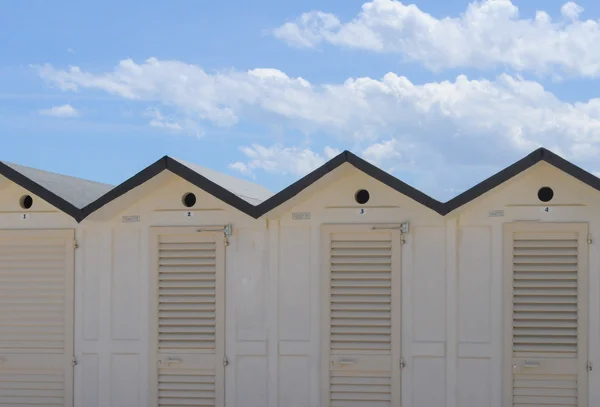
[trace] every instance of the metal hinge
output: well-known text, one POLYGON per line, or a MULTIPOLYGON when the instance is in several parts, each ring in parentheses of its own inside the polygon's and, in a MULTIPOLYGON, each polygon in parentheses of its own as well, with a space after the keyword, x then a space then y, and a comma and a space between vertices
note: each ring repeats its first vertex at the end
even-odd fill
POLYGON ((587 363, 587 369, 588 371, 592 371, 593 367, 592 363, 593 362, 589 361, 587 363))
POLYGON ((76 357, 75 356, 73 357, 71 362, 72 366, 74 366, 78 365, 78 362, 76 357))
POLYGON ((403 369, 406 367, 406 364, 403 358, 404 357, 400 357, 400 368, 403 369))
POLYGON ((73 240, 73 247, 74 249, 78 249, 79 247, 77 240, 73 240))
POLYGON ((587 242, 589 244, 593 243, 592 242, 592 238, 591 235, 588 235, 587 242))
POLYGON ((223 358, 223 366, 225 367, 229 365, 229 361, 227 357, 225 355, 223 358))

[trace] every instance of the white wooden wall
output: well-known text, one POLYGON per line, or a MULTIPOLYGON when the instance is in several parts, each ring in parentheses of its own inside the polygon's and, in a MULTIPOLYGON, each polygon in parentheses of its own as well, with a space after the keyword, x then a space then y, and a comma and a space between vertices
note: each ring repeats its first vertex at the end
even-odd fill
MULTIPOLYGON (((76 253, 75 350, 79 363, 75 369, 75 402, 77 407, 144 407, 148 405, 148 367, 155 361, 148 345, 148 227, 234 224, 234 233, 227 248, 226 327, 226 351, 230 364, 226 370, 226 398, 228 407, 319 407, 321 298, 320 229, 323 223, 411 223, 402 254, 402 354, 407 366, 402 372, 402 407, 501 407, 502 357, 502 223, 523 220, 589 222, 593 242, 590 246, 589 359, 600 367, 600 195, 544 163, 452 215, 442 217, 355 170, 327 186, 302 195, 294 206, 259 220, 251 219, 174 177, 107 219, 86 220, 79 225, 56 211, 38 215, 34 228, 74 227, 80 247, 76 253), (194 218, 186 219, 178 203, 182 194, 189 191, 196 192, 199 204, 194 218), (554 187, 555 194, 550 213, 543 213, 535 193, 544 184, 554 187), (358 188, 366 188, 372 193, 364 214, 358 214, 353 197, 358 188), (140 223, 121 223, 121 215, 141 215, 140 223), (310 219, 293 220, 293 212, 310 212, 310 219), (488 217, 489 210, 504 210, 504 217, 488 217)), ((589 374, 589 406, 600 405, 600 383, 595 370, 589 374)), ((25 228, 9 211, 0 213, 2 228, 25 228)))

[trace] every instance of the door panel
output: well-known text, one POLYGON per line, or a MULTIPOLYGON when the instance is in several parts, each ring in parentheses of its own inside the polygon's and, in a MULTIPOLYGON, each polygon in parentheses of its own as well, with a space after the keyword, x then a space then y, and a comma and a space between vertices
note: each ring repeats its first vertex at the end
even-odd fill
POLYGON ((27 230, 0 231, 0 406, 28 405, 69 407, 73 405, 73 320, 74 230, 45 230, 41 231, 27 230))
POLYGON ((157 361, 157 370, 154 376, 155 395, 158 407, 194 405, 224 407, 224 370, 223 366, 224 350, 224 238, 222 233, 199 232, 191 228, 158 228, 154 230, 152 255, 155 260, 155 273, 153 290, 156 303, 153 308, 154 324, 153 328, 155 357, 157 361))
POLYGON ((324 227, 324 310, 323 323, 324 338, 323 351, 327 356, 324 365, 323 406, 344 407, 364 406, 383 407, 399 405, 400 395, 399 359, 400 351, 400 259, 401 248, 400 232, 396 230, 385 230, 373 231, 372 227, 358 226, 334 226, 324 227))
POLYGON ((506 406, 568 406, 587 407, 587 224, 506 224, 505 234, 506 286, 508 295, 506 318, 506 338, 511 362, 507 366, 506 406))

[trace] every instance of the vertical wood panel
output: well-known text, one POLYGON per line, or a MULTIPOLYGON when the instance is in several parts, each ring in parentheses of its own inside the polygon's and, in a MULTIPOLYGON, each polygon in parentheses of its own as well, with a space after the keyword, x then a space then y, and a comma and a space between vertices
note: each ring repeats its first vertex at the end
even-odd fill
POLYGON ((459 254, 460 263, 459 270, 459 334, 460 342, 479 343, 486 343, 490 342, 491 292, 491 230, 487 227, 461 227, 459 254))
POLYGON ((413 302, 414 306, 413 311, 414 316, 413 325, 414 329, 413 336, 414 341, 432 342, 437 341, 445 341, 446 333, 446 278, 445 274, 446 264, 445 231, 443 227, 415 227, 413 231, 413 245, 414 261, 413 274, 414 290, 413 302))
POLYGON ((445 360, 442 358, 434 358, 418 357, 413 359, 413 393, 414 407, 445 407, 446 400, 445 387, 445 360))
POLYGON ((310 407, 310 359, 306 356, 281 356, 280 361, 279 398, 278 406, 293 407, 310 407))
POLYGON ((267 340, 266 326, 267 260, 267 253, 265 249, 265 231, 252 229, 239 229, 237 233, 236 267, 231 271, 234 275, 236 310, 236 340, 267 340))
POLYGON ((134 407, 139 406, 139 391, 138 387, 139 381, 139 369, 138 362, 140 357, 136 354, 113 354, 111 357, 111 368, 110 372, 111 386, 110 398, 111 402, 111 407, 134 407))
POLYGON ((269 334, 268 341, 268 394, 269 406, 274 407, 278 406, 279 372, 279 365, 278 361, 279 353, 279 342, 277 325, 279 315, 279 221, 269 221, 268 236, 269 270, 268 315, 268 330, 269 334))
POLYGON ((81 402, 77 404, 87 407, 99 407, 99 389, 98 391, 100 377, 99 374, 99 367, 98 354, 85 354, 81 356, 82 381, 81 402))
POLYGON ((447 339, 446 344, 446 392, 447 398, 446 407, 455 407, 457 402, 457 393, 456 395, 457 381, 456 373, 458 366, 458 346, 457 323, 458 323, 457 300, 457 223, 456 219, 446 220, 446 274, 447 278, 446 291, 446 323, 447 331, 446 335, 447 339))
POLYGON ((266 406, 268 402, 267 391, 267 359, 263 356, 238 356, 236 368, 236 407, 255 406, 266 406))
POLYGON ((108 230, 100 229, 85 230, 83 241, 79 250, 83 251, 83 273, 82 318, 83 340, 95 340, 99 339, 100 333, 100 316, 101 298, 102 292, 100 291, 102 274, 108 272, 109 268, 108 246, 109 242, 108 230))
POLYGON ((136 229, 117 228, 113 232, 112 249, 113 257, 111 285, 112 289, 111 314, 111 335, 113 339, 124 340, 138 339, 140 332, 139 322, 140 318, 139 272, 140 264, 140 232, 136 229))
POLYGON ((490 359, 460 359, 458 366, 458 406, 463 407, 473 406, 482 407, 491 407, 490 372, 490 359))
POLYGON ((310 269, 311 265, 310 232, 309 228, 282 227, 280 237, 280 245, 281 260, 279 288, 280 296, 279 307, 280 305, 279 324, 280 340, 309 340, 311 332, 310 319, 310 301, 306 301, 310 296, 310 269))

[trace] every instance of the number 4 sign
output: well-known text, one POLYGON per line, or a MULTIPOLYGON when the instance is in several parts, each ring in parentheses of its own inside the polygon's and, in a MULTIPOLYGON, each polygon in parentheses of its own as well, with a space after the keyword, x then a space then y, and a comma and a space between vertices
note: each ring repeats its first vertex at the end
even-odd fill
POLYGON ((542 207, 542 212, 546 213, 550 213, 550 207, 546 206, 548 207, 542 207))

